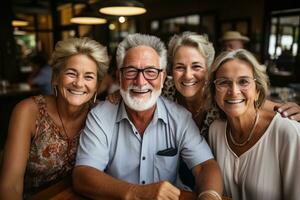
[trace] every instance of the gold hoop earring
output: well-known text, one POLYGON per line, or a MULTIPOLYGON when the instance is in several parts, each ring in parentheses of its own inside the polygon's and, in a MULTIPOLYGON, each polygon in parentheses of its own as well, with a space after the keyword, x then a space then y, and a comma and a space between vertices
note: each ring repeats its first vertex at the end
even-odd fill
POLYGON ((53 88, 54 94, 56 98, 58 95, 57 88, 56 84, 53 88))
POLYGON ((93 103, 96 103, 97 98, 97 94, 96 92, 93 100, 93 103))

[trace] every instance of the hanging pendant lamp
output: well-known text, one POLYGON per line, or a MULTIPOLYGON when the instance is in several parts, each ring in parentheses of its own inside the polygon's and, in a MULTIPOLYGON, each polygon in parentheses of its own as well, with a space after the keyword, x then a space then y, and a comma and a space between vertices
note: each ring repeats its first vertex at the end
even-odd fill
POLYGON ((71 21, 71 23, 81 24, 88 25, 105 24, 107 21, 106 19, 102 18, 98 15, 99 16, 95 15, 98 13, 85 12, 81 12, 79 15, 75 15, 70 21, 71 21))
POLYGON ((92 9, 92 5, 86 4, 86 7, 78 14, 72 17, 70 21, 72 23, 87 25, 105 24, 108 21, 100 15, 96 10, 92 9))
POLYGON ((15 27, 19 27, 28 26, 29 24, 29 22, 25 20, 15 17, 14 17, 12 21, 12 26, 15 27))
POLYGON ((146 11, 145 7, 144 7, 143 3, 139 2, 135 0, 103 0, 105 1, 101 2, 101 7, 99 8, 99 12, 107 15, 126 16, 140 15, 145 13, 146 11))

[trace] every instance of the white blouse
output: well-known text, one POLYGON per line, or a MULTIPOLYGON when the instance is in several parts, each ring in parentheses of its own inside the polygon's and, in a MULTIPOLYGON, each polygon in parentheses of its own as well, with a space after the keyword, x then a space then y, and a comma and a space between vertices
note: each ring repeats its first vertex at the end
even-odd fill
POLYGON ((235 200, 243 199, 244 200, 277 200, 281 199, 290 200, 300 200, 300 123, 282 117, 277 113, 272 120, 264 135, 260 138, 258 142, 247 151, 238 157, 231 149, 228 144, 225 132, 226 128, 226 121, 217 120, 210 126, 209 135, 209 143, 222 172, 224 183, 224 195, 231 197, 235 200))

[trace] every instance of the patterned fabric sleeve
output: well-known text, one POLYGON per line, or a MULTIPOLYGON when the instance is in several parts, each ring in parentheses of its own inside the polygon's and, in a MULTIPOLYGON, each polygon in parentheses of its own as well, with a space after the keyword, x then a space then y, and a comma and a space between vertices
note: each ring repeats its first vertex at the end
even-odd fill
POLYGON ((212 123, 214 120, 218 118, 218 111, 215 109, 210 109, 207 113, 202 126, 200 129, 200 133, 204 138, 208 139, 208 135, 209 127, 212 123))
POLYGON ((162 96, 163 96, 172 101, 176 102, 176 89, 174 84, 173 79, 171 76, 167 76, 166 81, 165 79, 164 85, 162 91, 162 96))

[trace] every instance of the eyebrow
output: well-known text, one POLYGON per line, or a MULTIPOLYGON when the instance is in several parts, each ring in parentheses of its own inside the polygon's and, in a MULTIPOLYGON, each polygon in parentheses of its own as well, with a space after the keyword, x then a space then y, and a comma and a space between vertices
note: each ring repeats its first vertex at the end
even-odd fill
POLYGON ((72 71, 76 72, 78 71, 73 68, 71 67, 66 67, 64 71, 72 71))
POLYGON ((192 62, 192 64, 197 64, 204 65, 205 67, 205 63, 201 62, 192 62))
MULTIPOLYGON (((151 68, 159 68, 159 66, 151 65, 146 65, 148 66, 142 66, 144 67, 140 69, 151 68)), ((123 68, 133 68, 138 69, 140 68, 130 65, 123 68)))
MULTIPOLYGON (((204 63, 200 62, 192 62, 192 65, 198 64, 202 65, 206 65, 204 63)), ((179 62, 177 62, 173 64, 185 65, 186 64, 179 62)))
MULTIPOLYGON (((68 68, 68 67, 64 70, 67 71, 72 71, 77 73, 79 72, 75 69, 71 67, 68 68)), ((86 72, 83 74, 94 75, 96 76, 96 73, 92 72, 86 72)))
POLYGON ((97 75, 93 72, 87 72, 84 74, 92 75, 96 76, 97 75))
MULTIPOLYGON (((242 78, 253 78, 255 77, 247 76, 240 76, 236 78, 239 78, 237 79, 242 78)), ((215 79, 221 79, 219 78, 226 79, 232 79, 229 77, 223 76, 215 79)))

